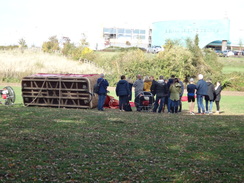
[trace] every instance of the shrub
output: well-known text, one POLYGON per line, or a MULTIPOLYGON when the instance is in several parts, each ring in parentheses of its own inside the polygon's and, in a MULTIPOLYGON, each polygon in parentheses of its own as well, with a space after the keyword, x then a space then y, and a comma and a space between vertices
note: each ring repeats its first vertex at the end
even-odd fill
POLYGON ((83 46, 72 49, 71 54, 71 58, 75 60, 79 60, 83 58, 90 59, 89 56, 90 55, 93 53, 93 50, 92 50, 87 47, 81 47, 83 46))
POLYGON ((222 83, 223 87, 227 89, 227 90, 231 90, 244 91, 244 73, 238 72, 231 72, 233 73, 226 74, 223 76, 222 83))
POLYGON ((54 52, 59 50, 60 48, 59 49, 59 44, 58 40, 56 36, 51 36, 53 37, 50 37, 48 42, 44 42, 42 46, 42 50, 45 52, 50 53, 54 53, 54 52))

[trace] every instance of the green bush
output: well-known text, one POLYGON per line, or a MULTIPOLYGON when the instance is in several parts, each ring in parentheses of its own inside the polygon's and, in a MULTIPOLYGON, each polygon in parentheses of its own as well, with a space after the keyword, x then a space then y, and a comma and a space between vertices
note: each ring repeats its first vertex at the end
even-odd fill
POLYGON ((59 49, 59 44, 58 40, 56 36, 53 36, 49 38, 49 41, 43 43, 42 48, 43 51, 49 53, 54 53, 54 52, 59 50, 60 48, 59 49))
POLYGON ((93 52, 93 50, 92 50, 87 47, 84 47, 80 46, 82 47, 77 47, 73 49, 72 48, 71 54, 71 58, 74 60, 79 60, 83 58, 83 59, 85 58, 89 60, 90 60, 90 58, 93 52))
POLYGON ((222 80, 222 84, 226 90, 231 90, 244 91, 244 73, 238 72, 231 72, 233 73, 226 74, 224 75, 222 80))

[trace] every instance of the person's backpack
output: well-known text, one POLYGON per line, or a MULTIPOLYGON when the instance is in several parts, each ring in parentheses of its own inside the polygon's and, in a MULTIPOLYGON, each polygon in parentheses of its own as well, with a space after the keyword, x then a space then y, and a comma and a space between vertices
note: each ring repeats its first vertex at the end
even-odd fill
POLYGON ((97 93, 98 94, 100 86, 100 85, 103 80, 99 81, 101 82, 95 84, 93 88, 93 93, 97 93))

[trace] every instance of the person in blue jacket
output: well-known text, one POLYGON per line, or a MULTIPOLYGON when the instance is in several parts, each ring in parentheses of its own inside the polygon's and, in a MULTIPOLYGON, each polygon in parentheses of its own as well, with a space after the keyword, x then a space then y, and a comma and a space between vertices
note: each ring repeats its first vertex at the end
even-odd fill
POLYGON ((204 114, 205 112, 205 108, 203 103, 203 99, 207 94, 208 96, 208 86, 206 81, 204 79, 203 81, 203 76, 204 75, 200 74, 199 73, 198 78, 199 79, 196 85, 196 87, 197 93, 196 91, 197 97, 198 113, 199 114, 204 114))
POLYGON ((130 91, 129 84, 126 80, 126 79, 125 75, 122 75, 121 78, 121 80, 117 83, 116 88, 116 95, 119 96, 119 107, 120 111, 125 111, 125 107, 126 105, 129 101, 130 93, 131 93, 130 91))
POLYGON ((101 76, 100 77, 97 81, 98 86, 99 84, 98 97, 98 110, 100 111, 104 111, 103 107, 105 102, 105 100, 107 93, 107 88, 109 85, 108 81, 105 79, 104 78, 105 75, 103 73, 99 75, 101 76))

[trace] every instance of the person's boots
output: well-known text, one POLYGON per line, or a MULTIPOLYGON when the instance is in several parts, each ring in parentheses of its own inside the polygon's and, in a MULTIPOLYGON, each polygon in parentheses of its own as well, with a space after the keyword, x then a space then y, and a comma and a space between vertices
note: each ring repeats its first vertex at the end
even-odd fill
POLYGON ((171 113, 174 113, 174 107, 169 108, 171 109, 171 113))
POLYGON ((175 113, 178 113, 178 107, 175 107, 174 111, 175 109, 175 113))
POLYGON ((182 103, 179 104, 179 108, 178 112, 181 112, 182 110, 182 103))

